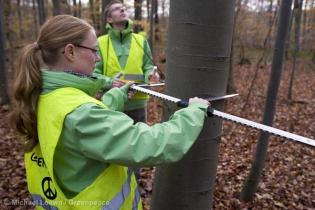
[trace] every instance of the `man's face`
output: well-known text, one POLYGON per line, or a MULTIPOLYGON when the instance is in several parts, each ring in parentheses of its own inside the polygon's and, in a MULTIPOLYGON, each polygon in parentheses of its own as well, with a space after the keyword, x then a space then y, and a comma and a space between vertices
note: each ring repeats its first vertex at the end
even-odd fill
POLYGON ((128 17, 126 12, 126 8, 123 4, 119 3, 114 3, 116 4, 111 5, 109 9, 108 17, 107 18, 107 22, 112 24, 124 22, 128 21, 128 17))

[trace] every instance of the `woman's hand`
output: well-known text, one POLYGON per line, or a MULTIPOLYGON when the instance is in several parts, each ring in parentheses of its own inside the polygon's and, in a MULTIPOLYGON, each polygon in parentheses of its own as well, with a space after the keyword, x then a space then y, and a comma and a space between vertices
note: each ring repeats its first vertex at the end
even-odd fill
POLYGON ((204 104, 210 106, 211 106, 210 102, 204 99, 196 97, 192 98, 189 99, 189 104, 198 103, 204 104))
POLYGON ((128 100, 129 99, 137 92, 135 91, 130 89, 130 86, 134 85, 134 82, 130 81, 126 82, 128 83, 124 83, 123 87, 122 85, 121 88, 128 96, 128 100))

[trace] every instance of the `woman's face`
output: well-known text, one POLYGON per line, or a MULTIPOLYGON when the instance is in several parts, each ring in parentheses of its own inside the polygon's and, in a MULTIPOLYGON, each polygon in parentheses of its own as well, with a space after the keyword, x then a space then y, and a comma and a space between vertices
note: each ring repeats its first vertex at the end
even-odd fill
POLYGON ((85 39, 81 44, 75 45, 74 44, 74 49, 76 56, 73 65, 72 70, 80 73, 88 75, 92 75, 96 62, 100 61, 100 57, 97 53, 98 50, 97 37, 94 30, 92 28, 88 33, 85 39))

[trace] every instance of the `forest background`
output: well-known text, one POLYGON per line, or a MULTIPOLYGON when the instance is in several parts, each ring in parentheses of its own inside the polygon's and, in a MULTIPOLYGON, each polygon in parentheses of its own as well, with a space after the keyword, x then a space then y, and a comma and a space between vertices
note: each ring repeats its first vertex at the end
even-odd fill
MULTIPOLYGON (((215 185, 213 209, 315 209, 315 153, 313 148, 291 142, 287 140, 275 137, 271 137, 265 168, 254 200, 250 202, 244 202, 239 199, 239 195, 249 170, 259 132, 249 128, 225 121, 221 138, 219 160, 215 185)), ((4 28, 1 32, 1 38, 5 40, 4 51, 0 51, 0 56, 5 62, 5 68, 1 69, 1 85, 0 138, 1 145, 0 162, 0 185, 1 209, 33 209, 26 187, 25 174, 21 144, 7 124, 6 115, 10 109, 9 100, 11 83, 19 50, 26 44, 34 42, 40 26, 49 17, 59 14, 69 14, 86 19, 95 27, 99 34, 104 33, 104 24, 101 17, 102 8, 109 1, 92 0, 86 1, 68 0, 1 0, 1 17, 4 28)), ((262 118, 268 80, 270 75, 271 65, 273 56, 280 2, 275 0, 236 0, 235 19, 231 65, 230 69, 229 92, 237 92, 241 96, 226 101, 225 108, 226 112, 259 122, 262 118)), ((277 110, 274 122, 275 127, 315 139, 315 35, 315 0, 295 0, 292 9, 292 17, 290 21, 290 28, 284 58, 283 73, 277 100, 277 110)), ((135 24, 135 31, 144 30, 152 48, 154 62, 158 67, 159 72, 163 78, 167 77, 166 70, 167 57, 166 50, 168 33, 169 1, 165 0, 125 0, 129 13, 135 24)), ((143 168, 141 185, 144 189, 142 193, 145 209, 149 209, 153 186, 155 168, 143 168)), ((161 121, 163 103, 156 99, 151 98, 149 102, 148 117, 148 123, 153 124, 161 121)))

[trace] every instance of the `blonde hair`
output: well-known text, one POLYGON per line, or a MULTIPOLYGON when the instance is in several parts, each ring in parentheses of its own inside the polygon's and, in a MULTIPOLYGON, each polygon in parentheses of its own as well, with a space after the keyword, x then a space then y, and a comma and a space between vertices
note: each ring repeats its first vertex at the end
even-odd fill
POLYGON ((17 69, 15 75, 13 88, 12 111, 10 114, 10 118, 11 124, 25 140, 24 145, 24 149, 28 151, 32 150, 38 142, 37 127, 37 104, 41 89, 42 82, 40 69, 42 64, 49 66, 57 63, 61 54, 61 49, 68 43, 79 44, 84 41, 88 33, 93 27, 83 20, 69 15, 58 15, 48 20, 41 28, 36 42, 28 45, 23 49, 18 59, 17 69))

